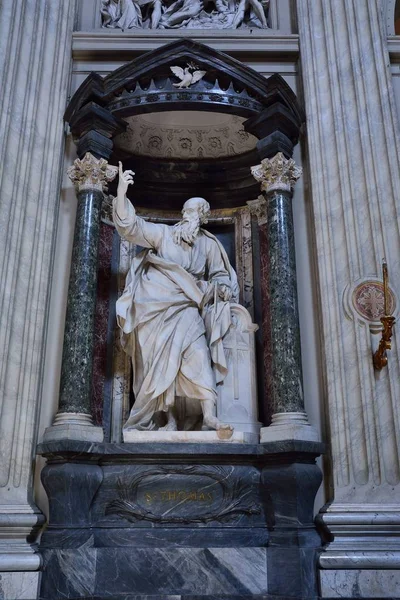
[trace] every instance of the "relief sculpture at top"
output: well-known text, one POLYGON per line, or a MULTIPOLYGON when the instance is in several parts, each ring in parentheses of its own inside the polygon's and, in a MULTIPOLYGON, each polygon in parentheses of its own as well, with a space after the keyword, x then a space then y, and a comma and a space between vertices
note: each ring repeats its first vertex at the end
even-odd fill
POLYGON ((121 237, 144 248, 134 259, 128 274, 124 292, 117 302, 117 318, 121 333, 122 346, 132 359, 135 401, 124 430, 143 430, 162 429, 169 431, 197 429, 222 430, 233 431, 231 425, 222 423, 216 416, 217 388, 228 374, 228 364, 223 342, 231 327, 231 302, 238 302, 238 280, 224 249, 216 237, 201 227, 206 221, 211 208, 205 199, 196 197, 185 201, 182 212, 182 220, 173 226, 148 222, 139 216, 126 196, 127 187, 133 183, 133 171, 123 171, 120 162, 118 192, 113 204, 113 217, 115 225, 121 237))
POLYGON ((268 29, 268 13, 270 0, 102 0, 101 14, 102 14, 102 27, 123 29, 144 28, 158 29, 167 28, 180 28, 201 29, 248 28, 252 27, 268 29))

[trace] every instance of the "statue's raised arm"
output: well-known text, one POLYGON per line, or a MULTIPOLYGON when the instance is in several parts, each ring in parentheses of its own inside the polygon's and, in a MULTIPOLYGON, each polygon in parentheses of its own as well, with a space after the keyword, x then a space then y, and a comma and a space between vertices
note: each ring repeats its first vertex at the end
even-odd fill
POLYGON ((157 250, 161 239, 163 226, 158 224, 151 223, 138 216, 133 205, 127 197, 127 193, 128 187, 134 183, 133 178, 135 174, 132 170, 123 170, 122 162, 119 162, 119 181, 117 191, 117 196, 114 200, 113 205, 113 221, 120 236, 130 242, 135 243, 146 248, 151 248, 157 250))
POLYGON ((119 161, 119 179, 117 191, 116 208, 118 215, 121 219, 127 218, 130 213, 130 203, 126 196, 129 185, 133 185, 134 182, 133 177, 136 174, 131 170, 123 171, 122 163, 123 162, 119 161))

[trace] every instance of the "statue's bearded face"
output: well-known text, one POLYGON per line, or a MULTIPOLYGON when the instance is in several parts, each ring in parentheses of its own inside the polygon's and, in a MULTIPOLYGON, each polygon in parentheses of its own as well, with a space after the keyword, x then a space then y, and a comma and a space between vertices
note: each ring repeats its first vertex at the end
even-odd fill
POLYGON ((183 207, 182 214, 183 218, 174 226, 173 235, 174 242, 178 244, 183 240, 185 242, 192 245, 197 236, 201 225, 206 220, 205 216, 209 211, 209 205, 203 198, 192 198, 186 202, 183 207))

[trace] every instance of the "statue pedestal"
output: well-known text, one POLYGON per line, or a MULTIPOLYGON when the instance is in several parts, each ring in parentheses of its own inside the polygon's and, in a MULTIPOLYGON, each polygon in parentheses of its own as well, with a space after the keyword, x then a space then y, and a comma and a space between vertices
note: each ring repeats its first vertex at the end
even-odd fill
POLYGON ((322 477, 314 459, 322 452, 322 444, 302 442, 282 442, 263 445, 228 443, 149 443, 107 444, 66 440, 41 444, 38 451, 48 459, 41 478, 49 498, 50 514, 49 524, 41 539, 43 565, 40 600, 81 598, 138 600, 150 596, 166 599, 174 595, 174 600, 230 598, 317 598, 316 577, 316 555, 320 540, 313 524, 313 501, 322 477))
POLYGON ((259 435, 233 430, 205 431, 141 431, 133 430, 123 430, 123 436, 124 442, 137 443, 192 443, 197 443, 201 444, 206 443, 254 443, 258 442, 259 435))

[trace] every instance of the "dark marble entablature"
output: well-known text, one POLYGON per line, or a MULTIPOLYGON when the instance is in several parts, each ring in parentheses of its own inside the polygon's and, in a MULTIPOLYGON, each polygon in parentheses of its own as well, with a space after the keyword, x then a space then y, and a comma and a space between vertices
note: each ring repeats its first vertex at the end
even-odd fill
POLYGON ((275 454, 296 460, 303 455, 306 460, 311 462, 318 456, 324 453, 326 449, 325 444, 317 442, 310 442, 298 440, 286 440, 261 444, 231 444, 163 443, 152 444, 134 443, 102 443, 71 440, 62 440, 38 444, 37 453, 49 459, 63 456, 67 459, 89 458, 98 459, 113 457, 122 459, 125 457, 131 460, 136 457, 141 460, 154 457, 157 461, 173 457, 186 459, 190 456, 198 456, 199 462, 208 457, 217 457, 223 461, 226 456, 230 462, 234 456, 240 461, 248 459, 252 461, 268 461, 268 456, 274 460, 275 454))

